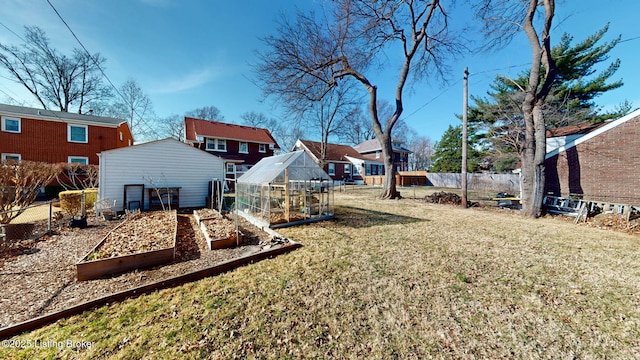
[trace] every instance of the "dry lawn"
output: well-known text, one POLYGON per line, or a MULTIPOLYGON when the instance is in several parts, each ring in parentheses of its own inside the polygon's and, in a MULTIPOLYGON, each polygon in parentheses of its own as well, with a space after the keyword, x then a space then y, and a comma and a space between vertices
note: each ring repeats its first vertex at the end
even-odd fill
POLYGON ((446 205, 428 204, 417 200, 381 201, 370 191, 336 192, 336 220, 279 230, 282 234, 303 243, 304 247, 291 253, 187 285, 97 309, 11 339, 21 341, 95 342, 89 350, 63 347, 18 349, 0 348, 0 358, 179 358, 327 358, 387 359, 392 358, 453 358, 476 359, 499 358, 640 358, 640 253, 638 236, 593 228, 551 218, 525 219, 513 212, 481 209, 464 210, 446 205))

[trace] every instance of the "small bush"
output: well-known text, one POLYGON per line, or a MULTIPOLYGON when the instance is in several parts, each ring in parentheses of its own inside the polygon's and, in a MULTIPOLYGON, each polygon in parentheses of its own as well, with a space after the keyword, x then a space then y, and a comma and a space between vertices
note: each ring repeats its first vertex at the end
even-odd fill
POLYGON ((90 210, 94 205, 97 200, 98 189, 94 188, 89 189, 81 190, 77 190, 63 191, 59 193, 60 202, 60 206, 64 212, 71 216, 76 216, 81 215, 82 211, 82 194, 84 191, 85 201, 85 209, 89 208, 90 210))

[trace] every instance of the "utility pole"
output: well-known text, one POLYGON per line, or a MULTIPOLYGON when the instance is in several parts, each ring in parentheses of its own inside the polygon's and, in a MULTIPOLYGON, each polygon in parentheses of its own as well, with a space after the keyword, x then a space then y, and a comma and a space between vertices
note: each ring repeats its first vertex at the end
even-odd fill
POLYGON ((463 94, 463 114, 462 137, 462 155, 461 178, 461 208, 467 208, 467 152, 468 140, 467 127, 468 105, 468 67, 465 67, 464 71, 463 94))

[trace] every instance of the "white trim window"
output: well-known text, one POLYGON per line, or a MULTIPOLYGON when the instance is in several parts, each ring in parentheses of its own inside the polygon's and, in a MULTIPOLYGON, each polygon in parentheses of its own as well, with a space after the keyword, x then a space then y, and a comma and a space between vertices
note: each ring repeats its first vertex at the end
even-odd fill
POLYGON ((226 173, 229 174, 235 174, 236 168, 234 163, 226 163, 226 173))
POLYGON ((17 118, 13 118, 5 117, 3 115, 1 125, 1 130, 4 132, 16 133, 20 133, 21 131, 21 119, 17 118))
POLYGON ((215 150, 216 143, 216 139, 210 138, 206 138, 205 143, 206 144, 205 147, 206 150, 211 151, 215 150))
POLYGON ((335 163, 329 163, 328 166, 328 174, 331 176, 335 176, 335 163))
POLYGON ((259 144, 259 152, 262 153, 266 153, 267 145, 268 144, 264 144, 263 143, 259 144))
POLYGON ((1 156, 1 160, 4 161, 21 161, 21 154, 9 153, 2 153, 1 156))
POLYGON ((88 126, 84 125, 68 124, 68 142, 81 143, 88 143, 88 126))
POLYGON ((74 163, 84 165, 88 165, 89 163, 88 157, 78 156, 68 156, 68 163, 74 163))
POLYGON ((351 172, 351 164, 344 164, 344 173, 346 174, 350 174, 351 172))
POLYGON ((248 143, 246 142, 240 142, 239 145, 239 153, 248 154, 248 143))
POLYGON ((206 138, 206 150, 211 151, 215 151, 226 152, 227 148, 226 139, 208 138, 206 138))

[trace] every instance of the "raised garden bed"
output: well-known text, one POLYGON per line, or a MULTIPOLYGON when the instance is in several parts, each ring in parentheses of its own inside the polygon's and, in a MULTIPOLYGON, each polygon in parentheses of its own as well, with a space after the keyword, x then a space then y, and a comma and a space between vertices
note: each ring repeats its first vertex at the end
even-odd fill
POLYGON ((210 250, 233 247, 242 244, 243 240, 243 235, 236 227, 235 223, 224 216, 215 210, 211 209, 194 210, 194 216, 199 225, 202 232, 206 240, 210 250))
POLYGON ((140 213, 130 216, 105 236, 81 261, 76 264, 77 272, 77 280, 81 281, 100 278, 109 275, 171 263, 175 258, 177 223, 177 215, 175 210, 140 213))

